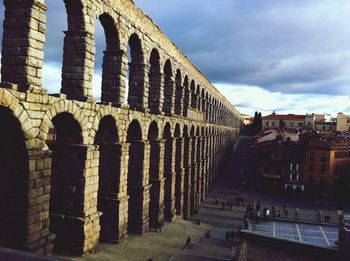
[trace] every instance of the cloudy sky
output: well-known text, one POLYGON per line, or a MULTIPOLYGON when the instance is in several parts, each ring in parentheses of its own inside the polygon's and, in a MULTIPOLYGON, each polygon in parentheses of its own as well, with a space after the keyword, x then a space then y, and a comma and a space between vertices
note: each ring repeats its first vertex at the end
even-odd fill
MULTIPOLYGON (((279 113, 330 113, 334 115, 340 111, 350 113, 350 1, 345 0, 187 0, 133 0, 137 5, 157 23, 162 30, 242 113, 253 115, 256 109, 266 115, 274 110, 279 113)), ((60 88, 60 73, 62 61, 63 31, 67 29, 63 1, 46 0, 49 9, 47 43, 45 54, 44 84, 52 92, 58 92, 60 88)), ((102 27, 97 23, 96 30, 97 54, 94 84, 94 91, 97 97, 100 91, 101 58, 104 47, 104 39, 102 27)))

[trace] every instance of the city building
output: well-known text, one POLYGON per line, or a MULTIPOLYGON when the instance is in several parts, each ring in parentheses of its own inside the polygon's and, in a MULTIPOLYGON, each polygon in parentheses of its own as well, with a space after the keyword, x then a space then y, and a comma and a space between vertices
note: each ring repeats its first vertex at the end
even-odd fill
POLYGON ((312 114, 301 115, 291 114, 276 114, 274 111, 273 113, 269 115, 262 118, 262 131, 264 131, 270 129, 282 129, 280 128, 297 130, 306 129, 313 129, 314 127, 316 117, 312 114))
POLYGON ((349 195, 350 189, 350 139, 337 137, 334 135, 326 135, 313 132, 307 132, 301 135, 301 143, 304 143, 305 148, 304 175, 307 193, 311 195, 319 197, 320 196, 342 196, 349 195))
POLYGON ((241 116, 243 120, 243 124, 245 125, 249 125, 253 123, 254 118, 250 116, 245 114, 241 114, 241 116))
POLYGON ((303 159, 304 159, 302 146, 298 143, 289 140, 285 141, 279 138, 274 140, 265 142, 258 144, 256 155, 256 169, 258 184, 257 184, 261 191, 276 193, 286 191, 299 193, 304 191, 302 172, 303 166, 303 159))
POLYGON ((337 115, 337 121, 336 130, 339 131, 350 131, 350 115, 345 115, 344 113, 340 112, 337 115))

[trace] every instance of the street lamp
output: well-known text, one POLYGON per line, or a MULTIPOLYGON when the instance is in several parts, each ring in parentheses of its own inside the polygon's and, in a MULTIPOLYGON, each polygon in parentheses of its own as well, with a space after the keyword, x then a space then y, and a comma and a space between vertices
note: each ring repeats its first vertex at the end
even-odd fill
POLYGON ((339 223, 341 223, 343 219, 344 212, 344 208, 340 206, 338 206, 336 210, 336 213, 338 217, 339 221, 339 223))

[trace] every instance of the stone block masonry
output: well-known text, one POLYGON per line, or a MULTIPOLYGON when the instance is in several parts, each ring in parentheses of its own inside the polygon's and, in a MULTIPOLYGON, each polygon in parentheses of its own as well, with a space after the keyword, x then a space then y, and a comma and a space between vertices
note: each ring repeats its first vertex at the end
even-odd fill
POLYGON ((80 255, 93 250, 102 241, 119 243, 127 238, 128 234, 140 234, 163 225, 165 221, 171 222, 176 215, 186 219, 199 208, 217 176, 238 136, 241 121, 239 112, 234 108, 159 29, 132 1, 118 0, 87 0, 65 1, 68 25, 63 41, 64 45, 61 95, 49 95, 42 85, 42 73, 46 32, 46 13, 50 3, 43 0, 4 0, 5 14, 2 49, 0 96, 0 246, 48 255, 55 251, 63 253, 80 255), (102 83, 102 102, 96 103, 92 95, 92 82, 95 56, 94 27, 99 21, 104 27, 107 46, 104 53, 102 83), (128 102, 124 100, 128 88, 128 102))

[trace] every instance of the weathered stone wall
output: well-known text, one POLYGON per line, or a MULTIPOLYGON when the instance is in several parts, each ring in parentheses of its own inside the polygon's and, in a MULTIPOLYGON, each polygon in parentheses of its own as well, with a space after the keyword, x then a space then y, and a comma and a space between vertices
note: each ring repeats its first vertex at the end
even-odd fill
MULTIPOLYGON (((140 234, 163 224, 164 220, 171 221, 176 215, 187 218, 198 209, 207 194, 237 139, 240 125, 240 117, 237 111, 135 5, 130 0, 65 1, 68 17, 68 30, 65 34, 62 75, 61 95, 48 95, 42 84, 42 73, 45 39, 45 18, 47 7, 44 0, 4 0, 6 10, 4 26, 0 91, 0 130, 2 144, 8 145, 0 147, 0 157, 5 162, 8 157, 12 162, 0 170, 2 185, 11 191, 22 190, 27 195, 22 195, 22 207, 9 212, 0 211, 0 228, 13 228, 13 238, 0 237, 0 245, 48 255, 53 249, 74 254, 82 254, 95 248, 99 241, 120 242, 130 233, 140 234), (94 30, 97 17, 105 28, 107 48, 104 54, 102 92, 102 103, 94 102, 91 89, 95 55, 94 30), (129 80, 128 102, 124 101, 126 90, 125 78, 128 74, 129 80), (11 218, 20 221, 21 226, 14 227, 11 218), (128 64, 127 45, 131 48, 130 64, 128 64)), ((6 199, 12 197, 11 193, 3 192, 0 202, 0 209, 6 208, 6 199)))

